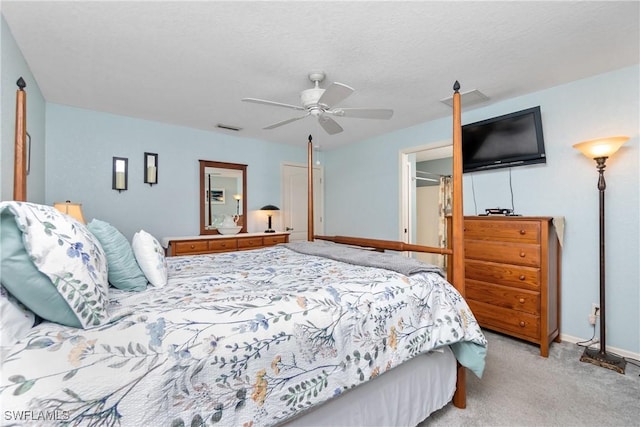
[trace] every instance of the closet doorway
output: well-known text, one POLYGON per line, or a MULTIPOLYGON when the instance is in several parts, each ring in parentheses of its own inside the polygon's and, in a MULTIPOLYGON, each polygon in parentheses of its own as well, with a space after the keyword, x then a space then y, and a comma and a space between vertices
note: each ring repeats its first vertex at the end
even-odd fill
MULTIPOLYGON (((443 141, 435 144, 401 151, 400 156, 402 165, 401 169, 402 173, 401 180, 402 185, 401 196, 401 233, 404 242, 437 247, 446 244, 446 224, 443 215, 450 206, 447 185, 451 185, 450 177, 452 172, 452 148, 451 141, 443 141)), ((415 257, 422 261, 444 267, 444 257, 434 254, 422 254, 416 253, 415 257)))

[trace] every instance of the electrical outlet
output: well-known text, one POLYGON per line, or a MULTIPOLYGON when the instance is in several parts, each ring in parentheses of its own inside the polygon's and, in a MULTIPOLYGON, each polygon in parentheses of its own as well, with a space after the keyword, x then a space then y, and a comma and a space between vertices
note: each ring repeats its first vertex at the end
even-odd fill
POLYGON ((590 324, 595 326, 600 313, 600 308, 598 304, 592 302, 592 306, 591 311, 588 317, 588 320, 590 324))

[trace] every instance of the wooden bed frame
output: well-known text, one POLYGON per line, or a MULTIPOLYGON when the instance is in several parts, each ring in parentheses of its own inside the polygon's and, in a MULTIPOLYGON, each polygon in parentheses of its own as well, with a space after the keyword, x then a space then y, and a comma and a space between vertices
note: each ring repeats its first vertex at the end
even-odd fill
MULTIPOLYGON (((456 81, 453 88, 453 183, 451 244, 449 248, 432 247, 385 240, 340 236, 314 236, 313 211, 313 149, 310 135, 308 143, 308 240, 321 239, 335 242, 384 250, 423 252, 451 256, 452 261, 451 276, 447 278, 461 294, 465 296, 464 272, 463 208, 462 197, 462 150, 460 84, 456 81)), ((26 101, 25 82, 21 76, 17 82, 18 88, 16 96, 15 150, 14 165, 14 201, 26 201, 27 189, 27 157, 26 134, 26 101)), ((466 408, 466 370, 458 362, 457 371, 456 389, 453 399, 454 405, 459 408, 466 408)))
MULTIPOLYGON (((314 235, 313 194, 313 154, 312 139, 309 135, 308 151, 308 241, 316 239, 332 241, 338 243, 360 246, 381 250, 406 251, 432 253, 450 256, 452 261, 451 276, 446 279, 464 296, 465 292, 464 247, 464 227, 462 189, 462 146, 460 84, 456 81, 453 88, 453 184, 451 229, 450 233, 451 237, 450 248, 432 247, 412 244, 396 241, 340 236, 324 236, 314 235)), ((453 400, 455 406, 462 409, 466 407, 466 369, 458 363, 457 372, 456 389, 453 400)))
POLYGON ((15 133, 14 171, 13 200, 18 201, 26 201, 27 187, 27 165, 26 128, 26 93, 23 89, 27 86, 24 80, 21 76, 17 82, 18 89, 16 95, 16 110, 15 133))

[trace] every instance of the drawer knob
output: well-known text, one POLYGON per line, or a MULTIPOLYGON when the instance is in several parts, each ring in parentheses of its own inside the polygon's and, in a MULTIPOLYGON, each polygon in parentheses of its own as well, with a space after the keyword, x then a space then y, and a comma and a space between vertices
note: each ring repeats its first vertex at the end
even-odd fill
POLYGON ((522 229, 519 231, 520 235, 524 235, 526 234, 526 230, 522 229))
POLYGON ((524 298, 520 298, 519 301, 522 305, 523 304, 525 303, 525 299, 524 298))
POLYGON ((524 258, 526 255, 527 254, 523 251, 521 251, 519 255, 520 255, 521 258, 524 258))
POLYGON ((519 278, 519 280, 525 280, 525 275, 520 275, 519 278))
POLYGON ((192 249, 195 249, 195 245, 191 244, 193 245, 190 245, 191 250, 192 249))
POLYGON ((519 326, 524 327, 525 327, 526 323, 524 321, 520 321, 519 324, 519 326))

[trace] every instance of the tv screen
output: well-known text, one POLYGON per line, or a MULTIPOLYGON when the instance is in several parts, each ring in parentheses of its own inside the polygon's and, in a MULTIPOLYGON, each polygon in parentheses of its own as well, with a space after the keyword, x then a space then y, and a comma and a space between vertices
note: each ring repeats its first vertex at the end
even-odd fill
POLYGON ((540 108, 539 106, 462 126, 463 171, 468 172, 507 167, 520 166, 538 163, 546 163, 540 108))

